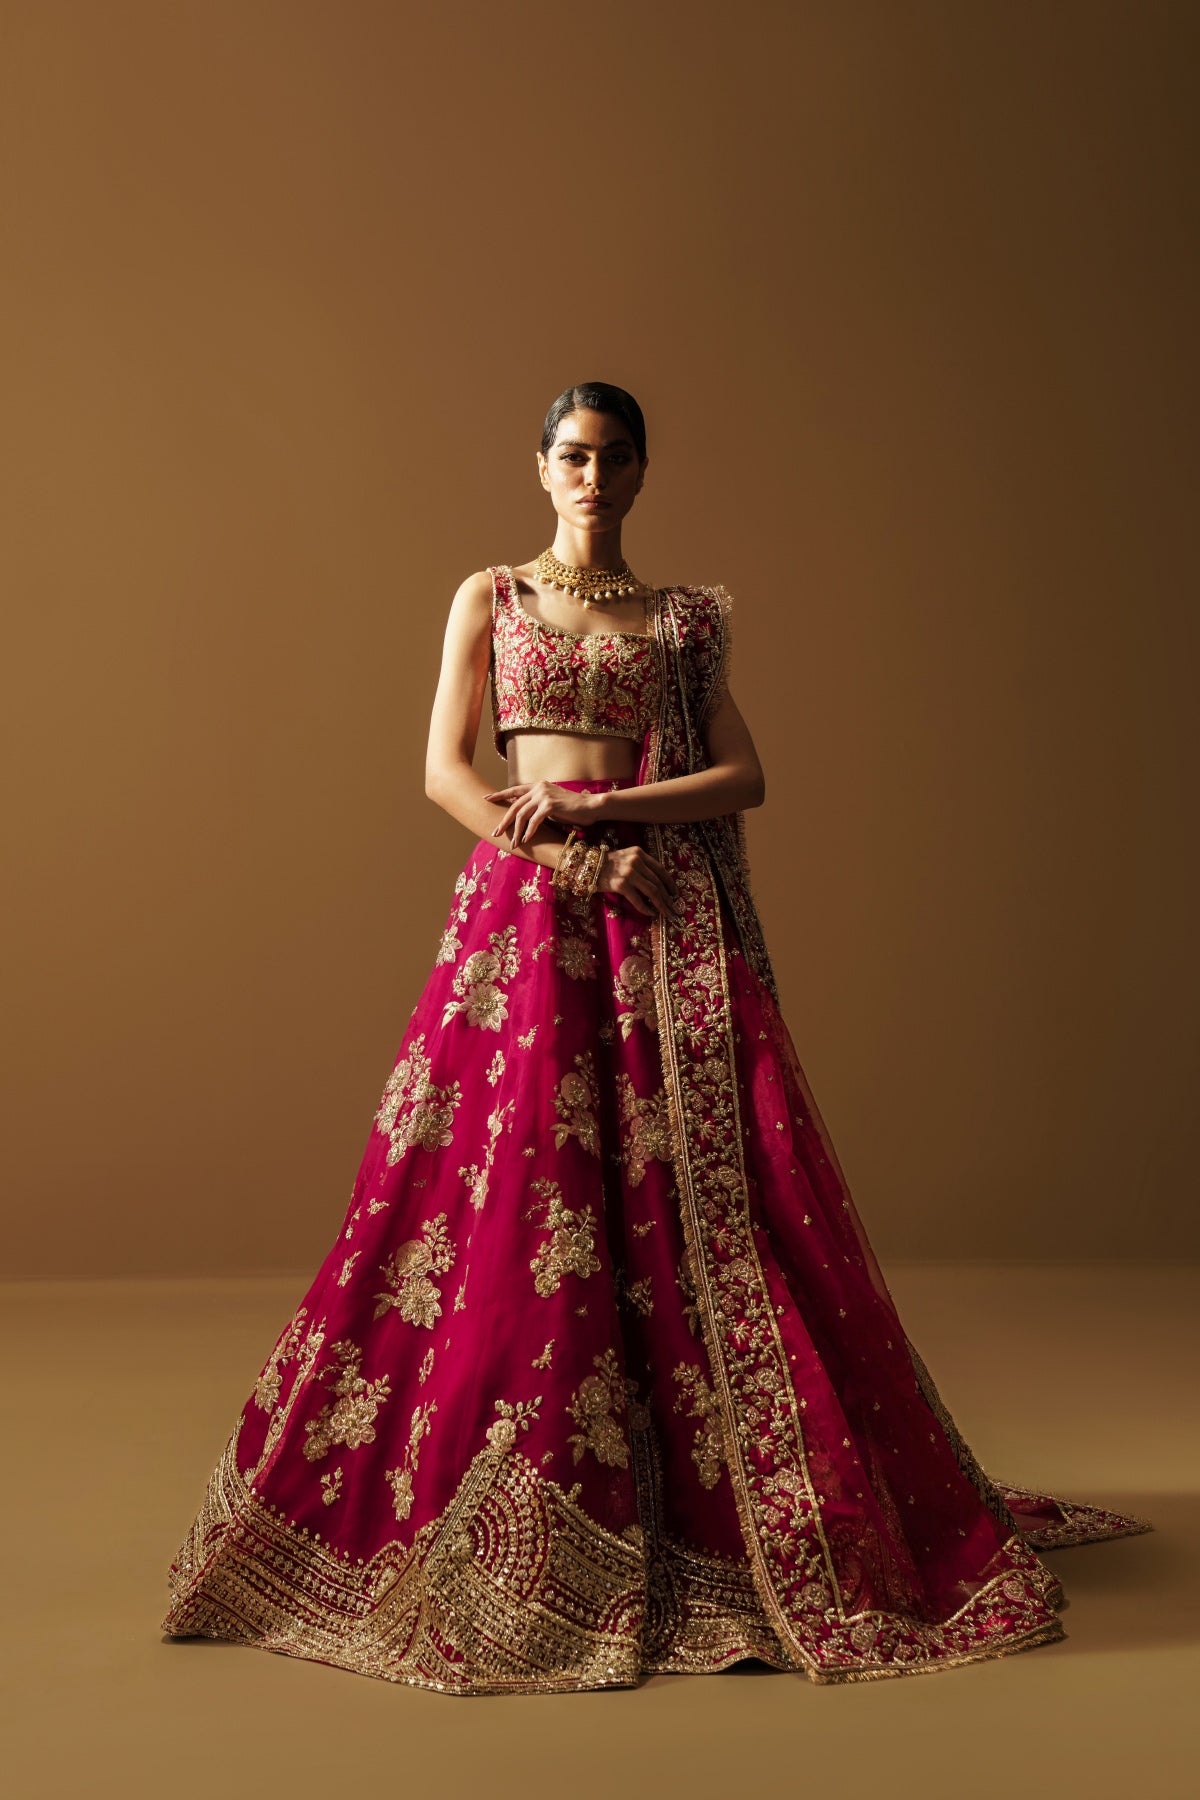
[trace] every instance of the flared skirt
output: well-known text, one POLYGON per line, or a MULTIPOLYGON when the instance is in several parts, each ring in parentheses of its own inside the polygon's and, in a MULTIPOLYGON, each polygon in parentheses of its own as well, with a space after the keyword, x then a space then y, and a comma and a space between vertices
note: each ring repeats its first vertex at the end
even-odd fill
MULTIPOLYGON (((708 1129, 704 1119, 673 1121, 666 1091, 649 919, 614 895, 583 905, 554 893, 549 870, 480 841, 459 873, 434 962, 384 1086, 338 1236, 260 1368, 169 1573, 168 1635, 222 1637, 452 1694, 631 1686, 648 1672, 714 1672, 749 1656, 822 1682, 925 1672, 1061 1638, 1061 1587, 1036 1551, 1146 1530, 1146 1521, 993 1480, 978 1466, 899 1321, 776 1004, 723 919, 750 1226, 799 1431, 795 1466, 774 1469, 766 1496, 746 1501, 756 1425, 779 1396, 720 1388, 677 1183, 674 1132, 708 1129), (762 1531, 778 1539, 816 1518, 809 1577, 778 1591, 755 1541, 762 1531)), ((639 842, 639 827, 611 822, 588 830, 612 843, 639 842)), ((628 782, 563 782, 580 790, 628 782)))

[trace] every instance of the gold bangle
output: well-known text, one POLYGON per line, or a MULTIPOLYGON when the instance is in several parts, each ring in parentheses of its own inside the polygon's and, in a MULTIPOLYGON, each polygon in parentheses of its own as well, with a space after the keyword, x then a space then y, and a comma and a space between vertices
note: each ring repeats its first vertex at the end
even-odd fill
POLYGON ((589 847, 590 854, 586 868, 582 874, 580 892, 582 900, 586 903, 590 902, 594 892, 595 884, 604 856, 605 848, 601 843, 589 847))
POLYGON ((585 898, 590 902, 596 894, 600 877, 608 851, 608 845, 601 843, 596 846, 597 852, 585 898))
POLYGON ((569 885, 569 872, 570 864, 574 859, 576 852, 574 847, 579 839, 578 828, 571 828, 561 850, 552 875, 552 886, 563 892, 569 885))
POLYGON ((586 869, 589 850, 586 840, 580 837, 574 845, 566 879, 568 890, 574 894, 578 894, 582 873, 586 869))
POLYGON ((586 865, 588 847, 585 841, 580 839, 573 848, 572 855, 568 861, 564 878, 564 890, 574 896, 578 896, 581 871, 586 865))
POLYGON ((586 888, 594 852, 593 848, 586 840, 582 839, 576 844, 565 878, 565 886, 572 896, 578 899, 583 899, 586 888))

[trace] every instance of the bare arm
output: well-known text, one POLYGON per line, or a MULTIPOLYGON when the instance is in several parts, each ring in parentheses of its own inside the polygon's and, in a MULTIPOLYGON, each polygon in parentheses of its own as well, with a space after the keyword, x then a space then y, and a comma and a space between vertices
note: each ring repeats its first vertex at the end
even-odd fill
POLYGON ((483 797, 492 790, 489 783, 473 769, 472 761, 480 724, 491 649, 491 579, 486 570, 470 575, 458 588, 452 600, 444 636, 442 662, 432 710, 426 753, 425 794, 477 837, 522 858, 551 868, 555 867, 566 833, 544 822, 521 844, 513 845, 509 832, 495 835, 496 808, 483 797))
POLYGON ((601 792, 594 796, 599 815, 606 818, 661 823, 683 823, 733 813, 762 805, 765 797, 765 778, 749 728, 728 689, 715 706, 703 734, 710 766, 695 773, 629 788, 601 792))

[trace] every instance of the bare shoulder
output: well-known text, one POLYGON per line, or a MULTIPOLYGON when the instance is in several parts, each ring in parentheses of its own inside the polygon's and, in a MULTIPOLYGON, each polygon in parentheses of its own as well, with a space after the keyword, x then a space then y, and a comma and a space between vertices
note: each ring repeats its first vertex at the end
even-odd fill
POLYGON ((458 611, 469 614, 485 611, 490 612, 492 601, 492 577, 489 570, 485 569, 470 574, 461 581, 453 596, 452 605, 458 611))
POLYGON ((491 574, 487 569, 473 572, 462 580, 455 591, 449 607, 448 625, 451 630, 464 633, 473 638, 491 630, 492 599, 493 591, 491 574))

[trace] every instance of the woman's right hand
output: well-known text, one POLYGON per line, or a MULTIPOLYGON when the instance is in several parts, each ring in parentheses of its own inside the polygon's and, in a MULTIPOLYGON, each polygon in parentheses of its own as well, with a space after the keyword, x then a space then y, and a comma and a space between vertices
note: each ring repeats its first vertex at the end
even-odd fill
POLYGON ((623 898, 638 911, 651 917, 656 910, 670 922, 677 923, 681 916, 675 904, 676 887, 664 864, 639 845, 608 847, 600 872, 597 891, 614 893, 623 898))

